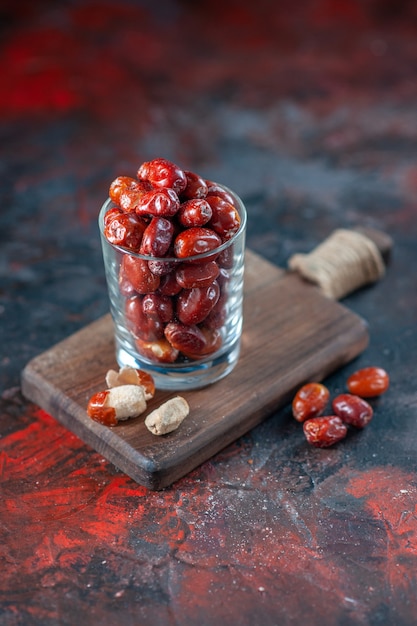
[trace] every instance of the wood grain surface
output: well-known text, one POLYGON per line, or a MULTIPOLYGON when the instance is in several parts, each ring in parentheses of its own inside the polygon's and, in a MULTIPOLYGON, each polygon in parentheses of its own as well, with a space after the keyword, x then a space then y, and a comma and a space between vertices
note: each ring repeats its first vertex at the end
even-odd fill
POLYGON ((111 316, 106 315, 30 361, 22 373, 22 388, 25 395, 44 409, 136 481, 151 489, 161 489, 183 476, 249 430, 291 399, 296 389, 305 382, 322 379, 358 355, 367 346, 368 336, 366 323, 340 303, 328 300, 314 287, 300 279, 296 274, 279 269, 251 251, 247 251, 245 265, 244 325, 240 359, 232 373, 210 387, 181 393, 190 404, 190 414, 177 431, 161 437, 152 435, 144 425, 144 416, 176 393, 159 391, 149 405, 145 415, 109 428, 93 421, 87 416, 86 409, 89 396, 105 387, 105 375, 108 369, 116 367, 111 316))

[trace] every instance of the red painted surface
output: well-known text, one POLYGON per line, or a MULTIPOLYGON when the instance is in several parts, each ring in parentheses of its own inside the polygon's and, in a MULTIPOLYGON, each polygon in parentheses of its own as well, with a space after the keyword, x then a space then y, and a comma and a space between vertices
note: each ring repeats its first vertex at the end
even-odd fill
MULTIPOLYGON (((417 13, 412 3, 376 2, 360 2, 345 0, 307 0, 282 10, 265 0, 256 4, 203 2, 189 11, 180 2, 173 12, 164 3, 160 9, 130 4, 101 3, 77 4, 61 8, 62 21, 49 19, 44 24, 41 12, 6 39, 3 51, 4 77, 1 86, 0 111, 6 115, 60 113, 87 109, 104 118, 138 106, 138 115, 146 115, 148 98, 154 96, 153 73, 158 73, 162 81, 161 90, 157 95, 163 99, 182 96, 178 87, 184 90, 183 97, 201 94, 229 79, 247 99, 289 95, 302 98, 302 90, 309 90, 309 101, 336 106, 335 97, 345 99, 354 93, 356 99, 383 91, 386 76, 401 76, 397 69, 402 60, 409 62, 417 55, 400 36, 412 35, 417 13), (170 75, 175 70, 176 89, 169 86, 170 75), (300 85, 299 71, 309 83, 300 85), (222 63, 211 62, 221 52, 222 63), (269 80, 275 71, 277 81, 273 85, 269 80), (397 56, 391 55, 391 46, 395 48, 397 56), (351 63, 345 63, 347 54, 351 63)), ((416 86, 403 85, 415 96, 416 86)))
POLYGON ((417 615, 416 426, 415 375, 417 355, 415 289, 416 188, 417 12, 414 2, 387 0, 303 0, 299 2, 237 1, 85 2, 3 3, 2 76, 0 83, 0 156, 5 169, 1 209, 0 323, 2 328, 0 426, 0 626, 31 626, 85 623, 132 625, 271 626, 278 624, 412 626, 417 615), (108 185, 115 175, 133 173, 142 160, 164 156, 236 188, 249 207, 248 244, 281 266, 292 252, 310 249, 335 228, 359 223, 384 229, 394 236, 394 256, 386 277, 380 284, 353 297, 347 304, 370 321, 371 345, 361 360, 328 381, 333 393, 343 393, 348 373, 374 363, 386 368, 393 382, 389 391, 375 403, 372 423, 334 448, 314 451, 305 443, 300 427, 285 409, 170 488, 155 494, 134 483, 43 412, 20 398, 19 372, 30 358, 108 311, 96 219, 108 185))
MULTIPOLYGON (((31 424, 2 440, 0 516, 2 520, 1 542, 3 554, 1 589, 9 591, 5 605, 12 614, 21 611, 22 594, 28 609, 39 621, 50 616, 36 602, 36 594, 54 591, 64 592, 74 586, 102 597, 95 570, 99 570, 105 596, 121 601, 132 593, 140 579, 155 602, 149 615, 158 615, 161 610, 161 593, 168 595, 173 608, 186 622, 233 623, 237 604, 247 624, 253 618, 271 623, 271 613, 282 611, 281 598, 287 597, 286 619, 318 619, 324 614, 328 623, 335 623, 344 612, 363 620, 370 609, 378 610, 380 585, 392 599, 413 592, 412 572, 417 571, 417 528, 415 475, 391 466, 353 472, 342 466, 316 487, 307 504, 301 505, 309 490, 309 480, 301 466, 291 468, 291 462, 279 468, 279 457, 260 460, 250 441, 230 446, 212 467, 210 462, 170 489, 160 493, 150 492, 115 471, 97 454, 85 449, 84 444, 40 410, 31 424), (339 510, 332 499, 343 501, 347 494, 353 495, 349 510, 339 510), (299 605, 290 600, 293 588, 304 597, 299 605), (365 604, 356 599, 363 591, 364 584, 369 595, 365 604), (160 580, 154 589, 157 569, 160 580)), ((314 458, 321 463, 338 465, 342 451, 330 450, 314 458)), ((408 611, 417 609, 415 598, 408 596, 408 611)), ((106 605, 95 607, 96 615, 106 616, 106 605)), ((91 596, 87 604, 79 602, 84 611, 96 604, 91 596)))
POLYGON ((413 575, 409 572, 417 572, 417 487, 414 474, 395 467, 382 466, 370 469, 357 475, 350 480, 347 491, 364 502, 365 510, 370 512, 372 518, 381 523, 384 534, 384 544, 381 551, 377 551, 375 558, 380 558, 389 584, 393 590, 402 588, 411 592, 413 575))

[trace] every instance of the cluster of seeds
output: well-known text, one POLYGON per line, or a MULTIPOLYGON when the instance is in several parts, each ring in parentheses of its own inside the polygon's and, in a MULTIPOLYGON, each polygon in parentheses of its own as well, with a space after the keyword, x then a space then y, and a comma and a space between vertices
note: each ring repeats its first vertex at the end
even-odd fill
MULTIPOLYGON (((155 396, 155 384, 152 375, 142 370, 126 367, 122 367, 119 371, 109 370, 106 375, 107 389, 97 392, 90 397, 87 407, 87 414, 92 420, 109 427, 116 426, 119 422, 137 417, 147 410, 147 402, 155 396)), ((182 396, 175 396, 162 404, 156 409, 149 413, 144 422, 149 431, 156 435, 164 435, 177 429, 188 415, 190 410, 187 402, 182 396)))
POLYGON ((346 437, 349 425, 362 430, 373 418, 373 407, 364 399, 379 396, 389 388, 389 377, 386 371, 378 367, 368 367, 356 371, 347 379, 347 386, 349 393, 340 394, 332 400, 332 414, 324 415, 330 396, 328 388, 322 384, 314 382, 303 385, 296 394, 292 403, 292 410, 294 418, 299 422, 303 423, 303 430, 308 443, 316 447, 325 448, 334 444, 346 437))
POLYGON ((217 351, 222 343, 222 331, 227 315, 228 286, 233 265, 233 246, 225 247, 219 253, 218 248, 230 240, 240 227, 240 218, 233 196, 223 187, 162 158, 158 158, 140 165, 136 178, 121 175, 110 184, 109 195, 113 205, 106 213, 104 220, 104 235, 109 243, 126 249, 130 254, 123 255, 119 276, 119 292, 125 299, 125 325, 133 335, 138 352, 154 363, 173 363, 180 359, 199 359, 217 351))

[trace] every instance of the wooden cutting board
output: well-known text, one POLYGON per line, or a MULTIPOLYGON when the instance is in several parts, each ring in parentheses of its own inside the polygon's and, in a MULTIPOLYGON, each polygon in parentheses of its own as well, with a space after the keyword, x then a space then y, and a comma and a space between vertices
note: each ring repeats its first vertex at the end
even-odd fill
POLYGON ((105 374, 110 369, 118 369, 114 354, 113 329, 110 315, 104 316, 30 361, 22 372, 22 388, 24 395, 44 409, 137 482, 157 491, 180 478, 245 433, 283 405, 289 403, 298 387, 307 381, 319 381, 354 358, 368 345, 367 323, 344 306, 323 296, 317 288, 301 279, 297 274, 280 269, 251 251, 246 251, 245 271, 244 325, 240 358, 236 367, 226 378, 205 389, 181 392, 190 405, 190 414, 177 430, 160 438, 151 434, 143 424, 146 414, 177 393, 158 391, 144 415, 110 428, 93 421, 87 416, 86 408, 90 395, 105 388, 105 374))

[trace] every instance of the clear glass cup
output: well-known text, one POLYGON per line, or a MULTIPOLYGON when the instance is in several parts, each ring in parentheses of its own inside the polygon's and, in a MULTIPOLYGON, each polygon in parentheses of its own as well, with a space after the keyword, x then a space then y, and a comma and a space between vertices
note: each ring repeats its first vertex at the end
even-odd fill
POLYGON ((231 372, 238 360, 242 327, 242 316, 246 212, 244 204, 236 194, 226 187, 222 186, 232 197, 240 218, 240 226, 237 232, 227 241, 214 250, 185 259, 173 257, 156 258, 142 255, 109 243, 104 234, 104 215, 114 205, 109 198, 103 205, 99 215, 99 224, 106 277, 115 335, 116 359, 120 367, 127 366, 145 370, 152 374, 157 388, 178 391, 203 387, 219 380, 231 372), (185 266, 214 267, 213 262, 218 266, 219 272, 212 285, 194 292, 181 288, 175 279, 185 266), (142 287, 139 293, 132 284, 132 271, 142 271, 143 267, 151 268, 158 273, 148 295, 142 287), (184 298, 194 311, 193 323, 183 323, 178 319, 177 312, 184 298), (158 303, 163 305, 155 316, 155 307, 158 303))

